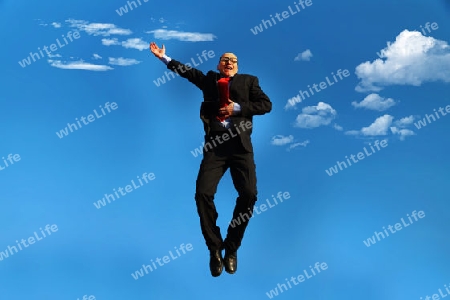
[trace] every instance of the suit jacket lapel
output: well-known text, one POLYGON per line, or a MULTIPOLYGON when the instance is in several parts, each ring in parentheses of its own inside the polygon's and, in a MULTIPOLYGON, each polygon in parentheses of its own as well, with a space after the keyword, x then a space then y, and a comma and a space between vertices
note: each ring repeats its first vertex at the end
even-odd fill
POLYGON ((240 80, 240 76, 237 74, 236 73, 233 77, 233 79, 231 81, 229 89, 230 99, 232 99, 233 101, 234 96, 238 93, 238 89, 237 89, 239 85, 240 80))

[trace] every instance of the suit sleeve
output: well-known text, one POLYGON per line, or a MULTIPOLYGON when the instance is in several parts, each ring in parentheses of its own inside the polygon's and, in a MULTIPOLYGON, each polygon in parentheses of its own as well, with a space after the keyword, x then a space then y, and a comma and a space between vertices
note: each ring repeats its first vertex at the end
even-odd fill
POLYGON ((167 68, 172 71, 176 73, 182 77, 187 79, 187 80, 195 85, 200 89, 203 90, 204 84, 205 74, 199 70, 188 66, 176 60, 172 59, 167 65, 167 68))
POLYGON ((263 115, 270 112, 272 109, 272 103, 269 98, 262 90, 259 84, 259 81, 257 77, 253 77, 250 87, 249 94, 250 92, 249 99, 249 103, 239 103, 240 105, 241 111, 240 115, 246 117, 250 117, 254 115, 263 115))

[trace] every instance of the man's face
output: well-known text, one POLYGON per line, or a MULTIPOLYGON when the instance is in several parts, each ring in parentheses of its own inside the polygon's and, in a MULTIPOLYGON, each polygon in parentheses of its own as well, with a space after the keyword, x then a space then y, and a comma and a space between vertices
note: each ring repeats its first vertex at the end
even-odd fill
POLYGON ((223 76, 228 77, 234 76, 237 72, 238 71, 237 58, 233 53, 224 53, 221 57, 219 63, 217 67, 217 69, 223 76))

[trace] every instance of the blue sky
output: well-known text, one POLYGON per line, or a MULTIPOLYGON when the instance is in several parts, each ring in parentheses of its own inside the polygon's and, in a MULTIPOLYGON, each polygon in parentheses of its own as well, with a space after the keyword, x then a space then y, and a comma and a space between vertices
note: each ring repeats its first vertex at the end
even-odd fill
MULTIPOLYGON (((376 2, 312 0, 298 11, 293 1, 229 1, 224 4, 195 1, 166 4, 141 0, 132 11, 124 0, 63 2, 51 0, 35 2, 0 0, 0 14, 2 49, 2 113, 0 165, 1 201, 0 271, 2 299, 81 299, 85 295, 101 299, 211 299, 251 299, 276 299, 329 299, 402 300, 431 296, 450 287, 448 221, 449 144, 448 137, 450 102, 449 92, 450 74, 450 7, 447 1, 381 0, 376 2), (194 199, 195 182, 202 157, 191 154, 202 144, 203 128, 198 114, 203 95, 196 87, 179 77, 161 82, 167 68, 147 50, 150 41, 165 45, 169 56, 185 63, 194 60, 202 71, 214 70, 222 52, 233 52, 239 57, 239 72, 258 76, 261 87, 274 103, 272 113, 254 118, 253 140, 258 180, 259 206, 278 193, 289 192, 290 198, 253 217, 238 254, 238 272, 214 278, 209 274, 209 255, 201 233, 194 199), (328 269, 275 296, 275 288, 310 269, 316 263, 326 263, 328 269), (135 280, 132 274, 171 252, 178 257, 135 280), (96 201, 129 185, 126 194, 103 206, 96 201), (404 228, 376 241, 373 234, 398 223, 404 228), (298 95, 316 84, 316 91, 300 101, 298 95), (265 28, 262 23, 279 13, 280 20, 265 28), (209 52, 215 55, 199 63, 198 55, 209 52), (416 221, 411 215, 423 211, 416 221), (26 247, 16 245, 24 238, 26 247)), ((216 202, 222 234, 226 233, 237 195, 228 171, 219 185, 216 202)))

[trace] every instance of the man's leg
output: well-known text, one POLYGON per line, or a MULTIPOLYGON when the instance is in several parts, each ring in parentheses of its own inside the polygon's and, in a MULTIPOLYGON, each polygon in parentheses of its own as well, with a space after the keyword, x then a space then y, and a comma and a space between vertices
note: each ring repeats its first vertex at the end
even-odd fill
POLYGON ((216 224, 218 216, 214 202, 214 197, 220 180, 228 168, 225 157, 219 156, 212 152, 205 152, 199 171, 196 183, 196 192, 195 197, 197 209, 200 219, 201 230, 209 251, 217 250, 221 250, 223 241, 220 231, 220 229, 216 224))
POLYGON ((247 226, 252 215, 254 206, 257 200, 256 173, 256 167, 254 162, 253 153, 244 153, 240 152, 232 157, 230 161, 230 171, 234 185, 238 193, 238 196, 233 214, 233 218, 229 225, 226 238, 224 242, 225 254, 224 262, 226 271, 231 274, 235 273, 237 269, 237 251, 241 245, 242 240, 247 226))
POLYGON ((210 251, 210 260, 209 264, 212 277, 220 276, 222 272, 223 266, 222 250, 223 242, 219 227, 216 224, 218 216, 214 202, 214 196, 217 190, 218 183, 228 168, 225 152, 228 148, 225 144, 211 150, 211 152, 204 152, 204 157, 201 164, 197 179, 195 196, 198 214, 199 214, 202 233, 205 239, 207 247, 210 251))
POLYGON ((253 153, 236 154, 230 163, 230 171, 234 185, 238 193, 238 195, 233 213, 233 218, 229 225, 226 238, 223 247, 231 251, 237 251, 241 244, 248 222, 252 215, 254 206, 257 200, 256 173, 256 167, 254 162, 253 153))

